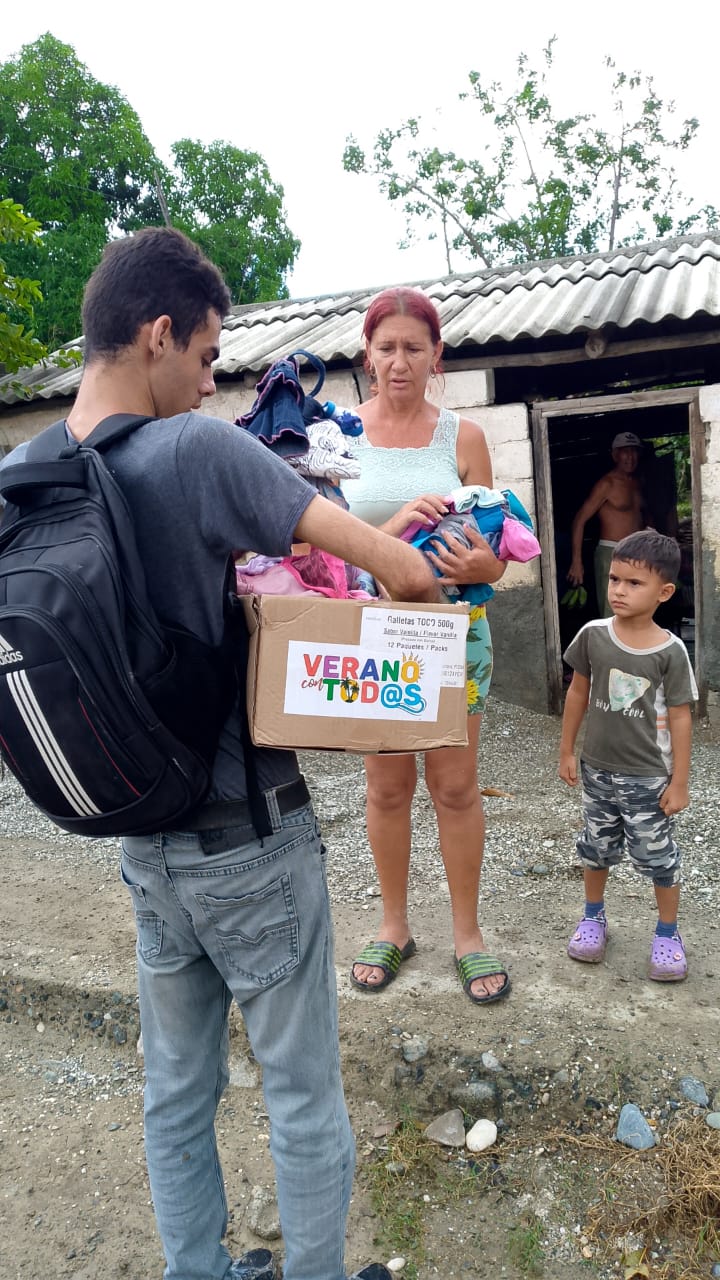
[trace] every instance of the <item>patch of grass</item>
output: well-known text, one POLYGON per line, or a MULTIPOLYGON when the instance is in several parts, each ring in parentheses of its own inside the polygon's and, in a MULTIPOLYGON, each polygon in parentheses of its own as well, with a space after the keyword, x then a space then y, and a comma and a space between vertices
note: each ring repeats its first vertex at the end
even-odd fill
POLYGON ((535 1215, 531 1215, 510 1228, 508 1240, 508 1251, 510 1259, 524 1277, 542 1276, 544 1267, 544 1254, 542 1246, 543 1227, 541 1222, 535 1215))
MULTIPOLYGON (((377 1240, 387 1256, 402 1254, 407 1261, 403 1280, 417 1280, 420 1271, 435 1265, 433 1239, 439 1220, 463 1202, 464 1248, 468 1249, 477 1213, 482 1221, 487 1196, 495 1244, 523 1278, 542 1276, 549 1265, 543 1246, 545 1223, 529 1209, 519 1218, 517 1209, 508 1217, 508 1209, 520 1194, 553 1194, 553 1221, 583 1222, 583 1230, 592 1245, 593 1261, 577 1258, 578 1273, 592 1272, 600 1261, 623 1266, 619 1241, 636 1237, 648 1255, 653 1254, 652 1280, 706 1280, 713 1262, 720 1259, 720 1133, 707 1127, 701 1117, 679 1118, 654 1149, 638 1152, 618 1144, 607 1132, 574 1132, 559 1126, 543 1133, 541 1147, 533 1150, 539 1135, 505 1136, 502 1146, 471 1160, 428 1141, 420 1124, 408 1115, 384 1141, 382 1149, 362 1171, 377 1220, 377 1240)), ((488 1236, 482 1227, 483 1244, 488 1236)))
POLYGON ((402 1254, 408 1260, 404 1275, 410 1280, 416 1280, 418 1267, 426 1260, 425 1239, 425 1203, 422 1196, 436 1183, 439 1165, 438 1151, 424 1136, 421 1125, 407 1116, 386 1140, 386 1147, 381 1156, 366 1166, 364 1172, 372 1203, 379 1220, 378 1242, 388 1254, 402 1254))
POLYGON ((654 1265, 653 1280, 697 1280, 708 1275, 711 1263, 720 1257, 720 1133, 707 1127, 701 1118, 681 1119, 664 1136, 661 1145, 644 1152, 634 1152, 605 1137, 561 1135, 560 1142, 592 1151, 593 1159, 603 1167, 600 1197, 588 1209, 586 1232, 608 1255, 608 1242, 630 1234, 643 1238, 650 1249, 660 1240, 665 1241, 668 1254, 654 1265))

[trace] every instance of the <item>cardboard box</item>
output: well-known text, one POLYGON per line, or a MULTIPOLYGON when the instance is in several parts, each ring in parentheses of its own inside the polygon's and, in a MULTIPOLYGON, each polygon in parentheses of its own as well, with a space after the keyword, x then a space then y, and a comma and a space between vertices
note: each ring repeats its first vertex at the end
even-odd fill
POLYGON ((298 749, 330 749, 361 753, 425 751, 442 746, 467 746, 466 677, 466 637, 469 611, 466 605, 422 605, 377 601, 337 600, 307 595, 289 597, 266 595, 245 598, 250 635, 250 659, 248 673, 248 713, 252 739, 257 745, 298 749))

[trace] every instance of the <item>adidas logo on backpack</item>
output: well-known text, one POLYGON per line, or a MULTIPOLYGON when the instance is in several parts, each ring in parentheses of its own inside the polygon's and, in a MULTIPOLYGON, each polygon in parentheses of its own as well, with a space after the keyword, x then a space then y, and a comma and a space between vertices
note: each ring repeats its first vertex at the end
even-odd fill
POLYGON ((12 664, 17 664, 23 662, 23 655, 19 650, 15 650, 11 648, 2 636, 0 636, 0 666, 6 666, 12 664))
POLYGON ((5 466, 0 473, 0 492, 7 502, 0 524, 0 754, 31 800, 65 831, 92 836, 146 834, 175 826, 204 799, 220 732, 237 693, 236 654, 228 627, 224 645, 215 650, 187 632, 160 625, 149 599, 129 507, 99 452, 149 420, 117 414, 101 423, 82 445, 69 443, 64 422, 54 424, 30 442, 24 461, 5 466))

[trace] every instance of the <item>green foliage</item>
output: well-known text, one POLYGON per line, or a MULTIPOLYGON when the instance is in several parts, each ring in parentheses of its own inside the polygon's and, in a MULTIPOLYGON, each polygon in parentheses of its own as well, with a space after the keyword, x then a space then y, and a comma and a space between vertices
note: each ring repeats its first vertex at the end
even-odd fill
POLYGON ((207 146, 198 141, 183 139, 173 144, 174 172, 168 176, 167 205, 172 222, 195 240, 222 272, 236 304, 263 301, 288 296, 284 278, 297 257, 301 244, 289 231, 284 216, 282 187, 274 183, 261 155, 217 141, 207 146))
MULTIPOLYGON (((0 259, 0 372, 7 374, 26 366, 31 366, 44 358, 48 351, 27 326, 33 324, 35 305, 42 299, 38 281, 9 274, 4 260, 0 259)), ((24 213, 21 205, 7 198, 0 201, 0 246, 31 245, 40 237, 40 225, 24 213)))
POLYGON ((718 226, 719 214, 713 207, 692 208, 680 193, 671 156, 688 148, 700 127, 696 118, 685 120, 674 133, 669 125, 674 106, 661 100, 651 76, 618 71, 611 59, 604 61, 610 76, 608 91, 614 129, 605 129, 588 113, 559 116, 552 105, 548 83, 554 60, 554 36, 543 52, 543 67, 535 70, 524 53, 518 57, 516 82, 509 92, 496 82, 487 83, 477 71, 469 72, 469 90, 459 95, 464 110, 476 111, 477 157, 467 159, 423 141, 418 118, 379 133, 369 156, 353 136, 347 139, 343 159, 345 171, 374 175, 387 198, 402 203, 410 236, 417 222, 429 222, 428 239, 443 235, 448 272, 452 248, 471 254, 487 266, 497 262, 542 259, 600 250, 705 226, 718 226))
POLYGON ((671 454, 673 457, 676 489, 679 509, 681 504, 688 507, 688 514, 691 508, 691 477, 690 444, 688 435, 655 437, 652 442, 656 456, 661 457, 671 454))
POLYGON ((127 228, 151 202, 155 155, 136 114, 119 91, 96 80, 69 47, 47 33, 0 67, 0 197, 12 193, 43 226, 42 235, 7 254, 12 269, 42 281, 44 299, 36 304, 37 335, 52 347, 79 334, 80 310, 83 287, 110 236, 127 228))
MULTIPOLYGON (((0 375, 15 374, 21 368, 31 367, 48 358, 47 348, 35 335, 33 327, 36 306, 43 301, 38 280, 9 275, 4 259, 0 257, 0 375)), ((25 214, 21 205, 9 198, 0 200, 0 245, 7 247, 20 245, 32 248, 40 238, 41 232, 40 224, 25 214)), ((76 350, 65 350, 52 356, 52 364, 65 368, 80 361, 80 353, 76 350)), ((12 386, 21 393, 28 394, 22 384, 13 382, 12 386)))
POLYGON ((117 89, 97 81, 69 46, 47 33, 0 66, 0 197, 16 198, 42 225, 42 234, 7 245, 7 268, 16 278, 38 280, 42 289, 33 298, 38 341, 55 348, 80 333, 82 291, 108 240, 145 225, 161 225, 166 201, 169 220, 196 240, 225 275, 236 303, 286 297, 285 277, 301 246, 286 227, 282 188, 273 183, 261 156, 218 142, 207 147, 187 139, 173 144, 174 167, 171 171, 160 163, 135 111, 117 89))

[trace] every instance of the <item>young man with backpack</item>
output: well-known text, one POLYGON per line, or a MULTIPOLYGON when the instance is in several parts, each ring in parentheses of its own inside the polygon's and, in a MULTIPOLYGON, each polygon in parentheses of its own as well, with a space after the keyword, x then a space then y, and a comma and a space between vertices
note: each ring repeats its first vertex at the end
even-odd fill
MULTIPOLYGON (((234 1261, 223 1243, 227 1208, 214 1128, 217 1104, 228 1081, 228 1014, 233 997, 242 1011, 254 1055, 262 1068, 285 1252, 285 1280, 345 1280, 344 1240, 355 1153, 340 1077, 332 933, 323 848, 305 784, 293 752, 251 748, 239 695, 219 737, 209 793, 187 821, 150 833, 122 838, 122 875, 136 911, 138 980, 145 1066, 145 1147, 154 1207, 166 1259, 165 1280, 270 1280, 278 1274, 270 1251, 259 1248, 234 1261)), ((274 556, 287 554, 293 541, 311 542, 372 572, 398 600, 439 601, 435 577, 421 553, 361 522, 325 499, 252 436, 235 425, 194 412, 215 389, 212 370, 230 297, 221 276, 195 245, 174 229, 149 228, 109 245, 87 286, 84 300, 85 370, 67 425, 67 443, 82 442, 109 416, 130 414, 154 419, 112 443, 102 456, 129 507, 150 601, 157 616, 218 647, 226 624, 223 601, 229 555, 247 550, 274 556)), ((371 1264, 356 1274, 364 1280, 390 1277, 383 1265, 371 1264)))

